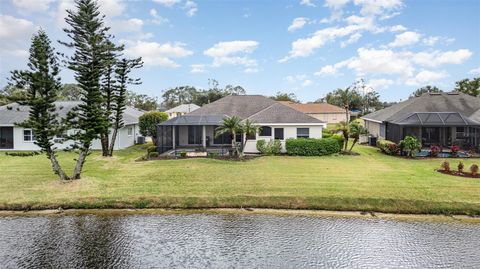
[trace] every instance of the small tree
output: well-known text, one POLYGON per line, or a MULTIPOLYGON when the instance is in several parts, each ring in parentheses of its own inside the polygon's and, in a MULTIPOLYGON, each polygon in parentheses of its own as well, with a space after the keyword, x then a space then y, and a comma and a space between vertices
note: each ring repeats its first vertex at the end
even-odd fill
POLYGON ((401 148, 406 152, 408 157, 415 157, 416 153, 421 149, 421 144, 419 140, 415 137, 411 136, 407 136, 401 141, 400 142, 401 148))
POLYGON ((60 80, 58 76, 60 71, 56 55, 49 39, 44 31, 40 30, 37 34, 33 36, 28 66, 30 70, 12 72, 12 79, 18 87, 26 90, 25 100, 19 103, 30 106, 29 118, 24 122, 21 125, 32 129, 35 134, 36 138, 34 143, 40 147, 46 154, 51 163, 54 172, 59 176, 60 180, 68 180, 69 178, 65 173, 58 162, 56 156, 53 146, 53 138, 62 132, 62 127, 57 118, 55 102, 56 98, 61 86, 60 80))
MULTIPOLYGON (((233 117, 225 117, 222 122, 220 126, 216 128, 215 137, 228 133, 231 135, 231 142, 232 148, 235 152, 235 154, 238 154, 238 151, 235 140, 237 132, 238 133, 242 133, 242 131, 243 127, 241 123, 242 119, 236 116, 231 116, 233 117)), ((233 154, 233 152, 231 152, 231 157, 233 154)))
POLYGON ((357 122, 352 122, 350 125, 350 132, 349 134, 350 138, 353 138, 353 142, 351 146, 349 151, 351 152, 353 148, 358 141, 361 135, 367 134, 368 132, 368 130, 363 126, 357 122))
POLYGON ((243 129, 242 131, 245 138, 244 141, 244 145, 242 149, 242 157, 244 154, 246 145, 248 140, 248 136, 255 136, 260 130, 261 129, 260 126, 256 125, 255 122, 248 119, 247 118, 243 124, 243 129))
POLYGON ((168 115, 167 114, 163 112, 151 111, 152 112, 147 112, 141 116, 139 118, 139 128, 140 133, 144 136, 149 136, 152 138, 152 142, 153 142, 155 146, 157 143, 157 125, 167 120, 168 119, 168 115))
POLYGON ((343 150, 346 151, 347 151, 348 143, 350 135, 350 126, 347 122, 343 121, 341 121, 341 122, 337 124, 335 129, 332 131, 336 133, 341 132, 343 137, 344 137, 343 146, 343 150))

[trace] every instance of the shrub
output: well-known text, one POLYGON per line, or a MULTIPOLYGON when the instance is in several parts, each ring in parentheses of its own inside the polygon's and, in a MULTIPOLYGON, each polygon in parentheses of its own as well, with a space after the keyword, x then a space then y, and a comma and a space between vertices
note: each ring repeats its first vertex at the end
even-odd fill
POLYGON ((180 152, 180 157, 185 158, 187 157, 187 153, 185 152, 180 152))
POLYGON ((463 173, 464 166, 463 162, 460 161, 457 167, 458 168, 458 172, 463 173))
POLYGON ((5 155, 9 156, 22 157, 28 157, 38 155, 42 152, 34 151, 19 151, 17 152, 5 152, 5 155))
POLYGON ((411 136, 407 136, 400 142, 401 144, 403 149, 407 154, 408 157, 415 157, 416 153, 421 149, 421 144, 419 140, 415 137, 411 136))
POLYGON ((441 152, 441 148, 440 147, 436 145, 432 145, 430 148, 430 153, 429 153, 431 157, 437 157, 440 152, 441 152))
POLYGON ((460 149, 460 147, 456 145, 452 145, 450 148, 451 153, 452 157, 458 157, 458 153, 460 149))
POLYGON ((395 143, 391 141, 387 140, 378 140, 377 143, 377 147, 384 153, 390 155, 397 155, 399 152, 399 146, 395 143))
POLYGON ((208 153, 207 157, 214 158, 216 158, 220 156, 220 153, 216 152, 208 152, 208 153))
POLYGON ((448 161, 444 161, 443 163, 442 161, 441 168, 444 170, 442 171, 449 172, 451 171, 450 167, 450 163, 448 161))
POLYGON ((158 152, 149 152, 148 156, 150 157, 148 158, 157 158, 159 156, 158 152))
POLYGON ((302 156, 319 156, 328 155, 340 152, 341 147, 336 139, 331 138, 313 139, 299 138, 297 139, 291 138, 286 140, 286 150, 289 155, 302 156))
POLYGON ((335 134, 332 134, 329 130, 325 129, 323 129, 322 132, 322 138, 329 138, 333 136, 335 134))
MULTIPOLYGON (((344 144, 344 138, 343 136, 338 134, 335 134, 331 136, 331 138, 337 140, 338 143, 340 147, 340 149, 342 149, 344 144)), ((326 138, 328 137, 323 137, 326 138)))
POLYGON ((151 136, 152 138, 153 143, 156 144, 157 138, 157 125, 163 122, 164 121, 168 120, 168 115, 164 112, 151 111, 145 113, 141 116, 139 118, 139 132, 144 136, 151 136))
POLYGON ((157 152, 157 147, 155 146, 151 146, 147 147, 147 153, 157 152))
POLYGON ((470 167, 470 171, 473 176, 476 176, 478 173, 479 168, 477 164, 472 164, 470 167))
POLYGON ((261 139, 262 140, 257 140, 256 144, 256 148, 261 154, 265 154, 266 152, 266 144, 267 144, 265 140, 261 139))

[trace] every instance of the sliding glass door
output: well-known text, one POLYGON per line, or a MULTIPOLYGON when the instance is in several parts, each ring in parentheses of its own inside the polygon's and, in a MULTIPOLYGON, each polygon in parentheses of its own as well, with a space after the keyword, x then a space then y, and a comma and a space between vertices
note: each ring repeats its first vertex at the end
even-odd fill
POLYGON ((0 149, 13 149, 14 144, 13 139, 13 127, 0 127, 0 149))

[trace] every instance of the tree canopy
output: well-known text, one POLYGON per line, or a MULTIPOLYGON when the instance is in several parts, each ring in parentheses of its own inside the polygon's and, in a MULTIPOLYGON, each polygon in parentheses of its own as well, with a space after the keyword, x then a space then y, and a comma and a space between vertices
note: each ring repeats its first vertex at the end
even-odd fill
POLYGON ((270 98, 277 101, 284 101, 299 102, 299 101, 294 93, 292 93, 282 92, 278 91, 275 96, 271 96, 270 98))
POLYGON ((454 90, 460 92, 470 95, 478 97, 480 94, 480 77, 478 77, 471 79, 471 80, 467 78, 456 82, 456 85, 454 90))
POLYGON ((443 91, 438 88, 439 87, 433 86, 428 85, 417 89, 416 91, 411 94, 409 98, 417 97, 422 95, 426 93, 438 92, 442 92, 443 91))

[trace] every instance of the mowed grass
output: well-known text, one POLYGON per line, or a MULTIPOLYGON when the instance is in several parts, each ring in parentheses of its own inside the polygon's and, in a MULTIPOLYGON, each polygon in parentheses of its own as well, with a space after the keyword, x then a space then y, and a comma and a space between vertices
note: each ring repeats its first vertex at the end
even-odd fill
MULTIPOLYGON (((444 175, 434 171, 443 159, 421 160, 410 160, 383 155, 375 148, 357 145, 356 150, 361 156, 293 157, 263 157, 243 162, 226 161, 202 158, 194 159, 147 161, 135 162, 144 152, 144 146, 137 146, 126 150, 118 151, 113 158, 102 158, 99 152, 92 153, 87 160, 82 179, 69 183, 60 183, 51 170, 49 162, 44 155, 29 157, 12 157, 0 152, 0 209, 93 208, 132 208, 161 207, 180 208, 249 207, 297 209, 353 210, 404 213, 463 214, 480 215, 480 180, 444 175)), ((75 153, 60 153, 60 160, 69 173, 74 164, 75 153)), ((467 168, 478 160, 463 160, 467 168)), ((459 160, 451 160, 452 167, 456 167, 459 160)))

